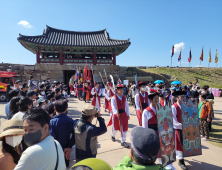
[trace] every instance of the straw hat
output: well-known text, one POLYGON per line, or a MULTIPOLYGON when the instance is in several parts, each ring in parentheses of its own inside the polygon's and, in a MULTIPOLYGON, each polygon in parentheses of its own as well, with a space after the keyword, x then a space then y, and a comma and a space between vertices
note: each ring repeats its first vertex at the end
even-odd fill
POLYGON ((4 136, 15 135, 22 135, 24 134, 23 125, 23 121, 18 119, 12 119, 7 121, 6 120, 3 131, 0 135, 0 140, 2 140, 4 136))

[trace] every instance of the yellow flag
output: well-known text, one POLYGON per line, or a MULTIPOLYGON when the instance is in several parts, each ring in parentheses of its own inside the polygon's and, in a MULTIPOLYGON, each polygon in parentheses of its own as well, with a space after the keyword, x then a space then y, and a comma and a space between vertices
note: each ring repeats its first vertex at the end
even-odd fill
POLYGON ((218 61, 217 50, 216 50, 215 63, 219 62, 218 61))
POLYGON ((209 55, 209 62, 211 62, 211 50, 210 48, 209 55))

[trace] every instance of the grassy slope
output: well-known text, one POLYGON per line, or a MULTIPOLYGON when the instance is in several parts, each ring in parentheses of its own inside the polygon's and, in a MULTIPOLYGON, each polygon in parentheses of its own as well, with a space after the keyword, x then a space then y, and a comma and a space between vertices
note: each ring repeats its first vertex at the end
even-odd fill
POLYGON ((184 84, 188 84, 188 82, 194 82, 197 77, 198 81, 199 79, 200 87, 204 85, 209 85, 210 87, 221 88, 222 88, 222 68, 199 68, 151 68, 147 69, 140 69, 147 72, 151 72, 155 73, 171 75, 175 77, 184 84))
POLYGON ((212 133, 211 131, 209 136, 210 136, 209 144, 210 143, 214 145, 218 146, 222 148, 222 123, 214 123, 216 124, 212 124, 212 133))

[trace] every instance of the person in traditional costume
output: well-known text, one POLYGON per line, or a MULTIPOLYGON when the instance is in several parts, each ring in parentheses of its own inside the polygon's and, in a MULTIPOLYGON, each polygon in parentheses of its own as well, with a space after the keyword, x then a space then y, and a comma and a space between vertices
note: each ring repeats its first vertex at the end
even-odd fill
POLYGON ((82 100, 82 89, 83 87, 82 82, 79 82, 78 87, 77 85, 78 95, 78 99, 81 100, 82 100))
POLYGON ((104 109, 106 113, 108 108, 109 107, 107 98, 106 97, 108 90, 109 92, 109 87, 110 89, 108 82, 105 87, 104 94, 105 98, 104 96, 104 109))
POLYGON ((89 87, 86 87, 86 83, 83 83, 82 93, 83 101, 85 101, 86 104, 86 96, 87 88, 89 87))
MULTIPOLYGON (((148 97, 150 101, 150 105, 145 109, 144 110, 142 116, 142 127, 152 129, 156 132, 157 136, 159 136, 157 124, 156 108, 156 103, 159 103, 159 96, 161 94, 157 91, 153 89, 150 89, 150 94, 149 92, 148 97)), ((172 164, 171 164, 164 167, 166 169, 175 169, 172 164)), ((161 155, 161 151, 160 151, 158 156, 158 160, 160 164, 162 164, 161 155)))
POLYGON ((166 101, 162 93, 161 95, 160 93, 159 98, 159 103, 163 106, 167 105, 166 104, 166 101))
POLYGON ((140 126, 142 126, 142 116, 143 110, 147 108, 150 104, 150 102, 148 98, 148 93, 145 91, 147 90, 146 87, 146 83, 141 82, 137 85, 139 86, 139 91, 140 89, 139 93, 136 94, 135 97, 136 113, 139 123, 140 126))
POLYGON ((89 93, 90 91, 89 96, 89 102, 91 97, 92 96, 91 94, 92 88, 92 86, 89 79, 88 83, 89 93))
POLYGON ((86 97, 85 101, 89 102, 90 98, 91 87, 90 89, 89 84, 91 83, 86 82, 88 83, 85 83, 86 91, 86 97))
POLYGON ((123 90, 124 86, 120 84, 118 85, 117 86, 117 94, 114 95, 111 99, 112 115, 109 124, 106 126, 108 126, 112 125, 111 138, 114 143, 116 141, 115 138, 117 132, 120 131, 121 133, 121 146, 123 146, 126 148, 130 147, 129 146, 125 141, 126 141, 126 136, 128 129, 128 120, 130 119, 130 115, 129 106, 125 96, 123 95, 124 89, 123 90))
POLYGON ((113 89, 111 87, 111 83, 110 86, 107 82, 107 92, 105 97, 108 102, 108 110, 110 114, 112 113, 111 100, 111 99, 114 95, 113 89))
POLYGON ((100 101, 100 97, 102 93, 101 92, 101 88, 100 90, 99 83, 97 82, 95 82, 95 86, 92 90, 91 93, 93 96, 92 103, 90 104, 97 108, 97 109, 100 113, 101 110, 100 108, 101 106, 100 101))
POLYGON ((179 166, 182 168, 180 169, 186 170, 188 169, 185 164, 183 156, 183 141, 182 124, 182 117, 181 106, 181 102, 184 98, 185 99, 186 92, 182 91, 176 91, 171 94, 176 98, 177 102, 172 105, 173 124, 175 131, 175 139, 176 155, 176 159, 180 160, 179 161, 179 166))
POLYGON ((79 96, 78 95, 78 91, 77 88, 78 84, 76 81, 73 86, 74 96, 75 97, 79 96))

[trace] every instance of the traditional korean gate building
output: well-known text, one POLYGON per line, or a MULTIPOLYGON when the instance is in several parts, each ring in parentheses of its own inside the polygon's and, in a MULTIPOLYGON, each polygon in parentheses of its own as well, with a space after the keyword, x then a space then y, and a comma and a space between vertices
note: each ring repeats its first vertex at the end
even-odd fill
POLYGON ((81 32, 60 30, 47 26, 44 30, 42 35, 36 36, 27 36, 19 34, 18 41, 27 49, 36 55, 36 63, 41 64, 50 63, 63 65, 70 64, 85 64, 102 65, 106 64, 111 65, 116 65, 116 57, 125 51, 129 46, 131 44, 129 40, 121 40, 111 39, 106 29, 100 31, 88 32, 81 32))

